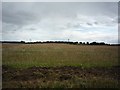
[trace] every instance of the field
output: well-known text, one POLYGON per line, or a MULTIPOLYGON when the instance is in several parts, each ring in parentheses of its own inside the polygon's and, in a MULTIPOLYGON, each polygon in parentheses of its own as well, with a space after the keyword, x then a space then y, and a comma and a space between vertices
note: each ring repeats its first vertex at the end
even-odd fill
POLYGON ((3 80, 3 88, 94 88, 98 87, 105 88, 118 88, 119 86, 119 72, 120 70, 118 62, 119 57, 118 52, 118 46, 109 46, 105 45, 101 46, 93 45, 80 45, 60 44, 3 44, 2 47, 2 60, 3 70, 2 74, 3 80))

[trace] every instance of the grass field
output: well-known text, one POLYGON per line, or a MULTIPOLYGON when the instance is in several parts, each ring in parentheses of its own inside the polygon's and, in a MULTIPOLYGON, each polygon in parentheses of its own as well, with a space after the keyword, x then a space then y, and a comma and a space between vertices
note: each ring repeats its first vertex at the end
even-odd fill
POLYGON ((7 87, 14 88, 23 88, 21 87, 28 88, 42 88, 40 87, 47 88, 66 88, 70 87, 70 88, 74 87, 81 88, 97 87, 118 88, 119 85, 118 80, 119 74, 117 71, 119 68, 118 61, 119 57, 118 52, 118 46, 108 46, 102 45, 104 46, 80 45, 59 44, 3 44, 2 47, 2 55, 3 75, 3 88, 9 88, 7 87))
POLYGON ((118 47, 116 46, 88 46, 82 45, 84 46, 79 45, 75 45, 57 44, 17 44, 4 44, 2 49, 3 65, 6 65, 17 68, 25 68, 35 66, 55 67, 56 66, 75 66, 90 67, 95 66, 99 67, 116 66, 118 63, 118 47))

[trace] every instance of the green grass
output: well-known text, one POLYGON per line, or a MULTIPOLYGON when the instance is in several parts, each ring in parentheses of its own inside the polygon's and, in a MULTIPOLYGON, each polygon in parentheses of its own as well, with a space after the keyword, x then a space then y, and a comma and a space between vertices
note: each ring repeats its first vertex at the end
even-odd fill
POLYGON ((2 47, 2 64, 5 65, 10 66, 16 68, 26 68, 34 66, 48 67, 63 66, 73 66, 88 67, 103 67, 116 66, 118 63, 118 47, 116 46, 95 46, 81 45, 77 45, 59 44, 3 44, 2 47))

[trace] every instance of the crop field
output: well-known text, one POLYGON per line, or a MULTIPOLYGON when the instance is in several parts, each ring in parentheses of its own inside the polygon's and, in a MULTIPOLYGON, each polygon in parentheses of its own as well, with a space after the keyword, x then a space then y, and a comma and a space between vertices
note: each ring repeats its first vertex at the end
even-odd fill
POLYGON ((5 88, 119 88, 120 70, 119 64, 118 61, 119 57, 118 52, 118 46, 96 45, 79 45, 61 44, 57 44, 53 43, 55 44, 3 44, 2 47, 2 76, 3 80, 2 83, 3 83, 2 87, 5 88))

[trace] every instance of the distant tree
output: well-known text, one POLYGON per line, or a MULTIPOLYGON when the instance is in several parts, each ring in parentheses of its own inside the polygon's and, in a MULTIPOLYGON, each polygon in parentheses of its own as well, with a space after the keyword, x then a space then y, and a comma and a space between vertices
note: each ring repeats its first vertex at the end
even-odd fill
POLYGON ((78 42, 73 42, 73 44, 78 44, 78 42))
POLYGON ((89 45, 89 42, 85 43, 88 45, 89 45))
POLYGON ((92 42, 92 43, 89 44, 91 45, 97 45, 97 43, 96 42, 92 42))
POLYGON ((21 43, 25 43, 25 41, 21 41, 21 43))
POLYGON ((101 45, 105 45, 105 43, 103 42, 98 43, 101 45))
POLYGON ((79 44, 82 44, 82 42, 79 42, 79 44))
POLYGON ((84 44, 85 44, 85 42, 81 43, 84 44))

